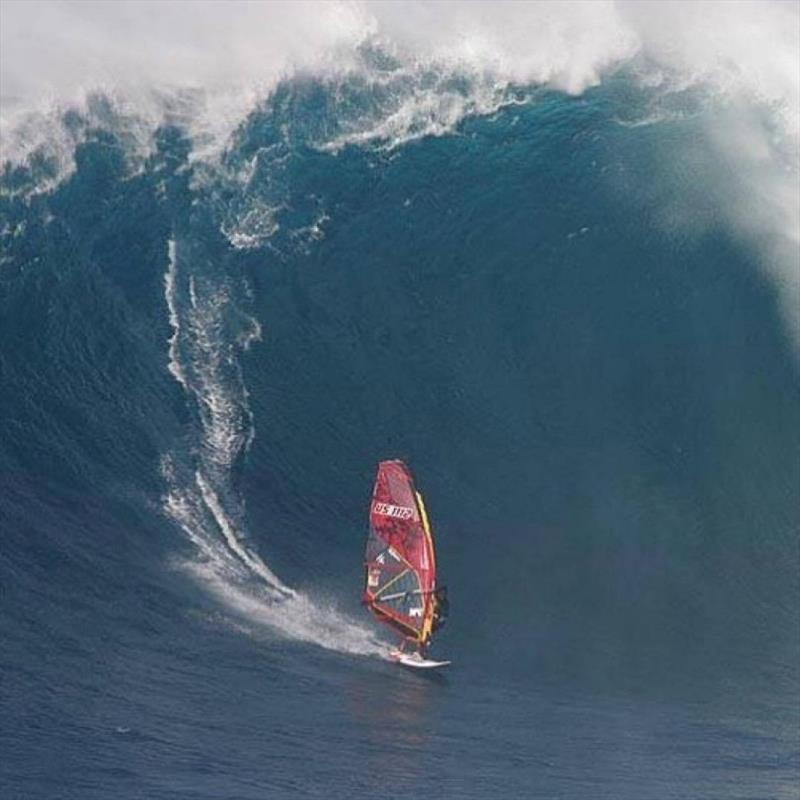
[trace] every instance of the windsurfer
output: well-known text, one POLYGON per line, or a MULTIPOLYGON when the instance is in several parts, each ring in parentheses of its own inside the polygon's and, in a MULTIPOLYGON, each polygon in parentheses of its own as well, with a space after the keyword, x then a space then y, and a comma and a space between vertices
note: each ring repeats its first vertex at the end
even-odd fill
POLYGON ((424 655, 436 630, 443 625, 448 611, 447 593, 444 587, 436 588, 436 562, 433 538, 421 494, 416 489, 408 467, 400 460, 380 462, 370 509, 370 525, 365 558, 366 571, 363 601, 378 620, 394 629, 401 637, 394 654, 426 668, 441 662, 425 662, 424 655))
POLYGON ((449 613, 449 602, 447 594, 447 586, 437 588, 434 592, 435 604, 433 612, 432 627, 432 633, 443 627, 446 621, 449 613))
POLYGON ((401 653, 406 653, 408 645, 412 645, 412 652, 418 652, 421 656, 423 653, 423 648, 421 643, 417 639, 410 637, 402 637, 398 646, 398 651, 401 653), (416 645, 416 650, 413 649, 416 645))

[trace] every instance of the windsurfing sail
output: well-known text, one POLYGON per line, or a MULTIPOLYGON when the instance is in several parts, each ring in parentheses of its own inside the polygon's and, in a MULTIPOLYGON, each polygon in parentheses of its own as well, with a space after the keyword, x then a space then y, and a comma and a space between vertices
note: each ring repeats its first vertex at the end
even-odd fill
POLYGON ((409 469, 401 460, 380 462, 370 509, 370 530, 367 543, 365 565, 366 571, 363 601, 379 620, 390 626, 405 637, 425 647, 442 618, 442 590, 437 588, 434 543, 422 496, 416 489, 409 469))

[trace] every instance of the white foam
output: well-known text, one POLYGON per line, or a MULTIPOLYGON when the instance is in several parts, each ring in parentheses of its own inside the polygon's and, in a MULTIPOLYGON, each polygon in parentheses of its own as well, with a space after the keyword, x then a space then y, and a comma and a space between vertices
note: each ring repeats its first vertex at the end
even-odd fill
POLYGON ((354 622, 333 607, 312 600, 303 594, 297 593, 290 597, 277 598, 269 591, 252 584, 240 584, 219 573, 213 563, 188 562, 183 566, 207 587, 230 609, 252 624, 263 626, 282 636, 314 644, 330 650, 354 654, 384 657, 388 646, 369 629, 354 622))
POLYGON ((186 379, 180 364, 179 356, 180 320, 177 312, 176 297, 177 265, 176 261, 175 240, 171 238, 168 243, 168 266, 164 278, 165 297, 168 309, 169 322, 172 329, 172 333, 168 340, 168 350, 169 356, 168 369, 185 390, 187 386, 186 379))
POLYGON ((241 213, 224 222, 221 227, 222 232, 234 248, 242 250, 257 248, 261 246, 279 230, 280 226, 277 220, 277 214, 284 209, 283 203, 269 205, 255 197, 241 213))
MULTIPOLYGON (((235 351, 235 344, 226 339, 229 320, 236 312, 227 286, 213 284, 213 279, 205 278, 202 282, 193 276, 189 283, 191 308, 185 312, 186 320, 184 346, 189 364, 182 367, 185 373, 191 370, 190 394, 195 398, 202 421, 204 449, 207 457, 221 470, 228 471, 252 435, 252 423, 245 389, 235 351)), ((261 335, 257 321, 247 319, 243 341, 249 343, 261 335)))
POLYGON ((196 482, 206 506, 212 514, 229 547, 241 560, 251 572, 264 580, 269 587, 289 596, 295 596, 295 592, 284 584, 278 578, 257 555, 244 545, 239 538, 233 522, 227 515, 215 492, 199 470, 195 474, 196 482))
POLYGON ((409 80, 398 81, 398 86, 377 109, 372 109, 362 116, 347 121, 344 132, 317 144, 318 150, 336 152, 349 145, 376 145, 379 149, 393 150, 411 141, 428 136, 440 137, 452 133, 459 122, 468 116, 489 115, 504 107, 521 101, 509 92, 509 85, 506 81, 480 76, 471 76, 467 87, 457 90, 448 87, 455 76, 447 70, 438 74, 432 86, 426 75, 411 75, 409 80))

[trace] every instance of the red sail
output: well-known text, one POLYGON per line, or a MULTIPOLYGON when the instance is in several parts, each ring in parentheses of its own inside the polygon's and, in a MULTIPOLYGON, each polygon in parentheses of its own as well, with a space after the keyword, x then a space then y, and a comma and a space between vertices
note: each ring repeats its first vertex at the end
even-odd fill
POLYGON ((429 640, 432 630, 435 606, 436 570, 433 541, 421 495, 416 491, 410 471, 401 460, 380 462, 370 510, 370 530, 366 553, 366 580, 364 601, 377 617, 404 635, 424 644, 429 640))

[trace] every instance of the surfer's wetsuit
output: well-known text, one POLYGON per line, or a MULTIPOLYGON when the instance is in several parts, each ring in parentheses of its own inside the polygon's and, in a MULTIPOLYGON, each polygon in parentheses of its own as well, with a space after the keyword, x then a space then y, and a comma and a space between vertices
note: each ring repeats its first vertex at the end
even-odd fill
POLYGON ((432 629, 426 640, 422 641, 417 641, 411 638, 405 639, 401 642, 400 649, 403 652, 406 642, 413 642, 419 655, 424 658, 431 642, 432 634, 444 625, 448 615, 449 609, 449 602, 447 596, 447 587, 440 587, 433 592, 434 596, 436 600, 436 604, 433 612, 432 629))
POLYGON ((436 600, 436 605, 433 614, 433 621, 432 630, 435 631, 441 628, 445 623, 449 613, 449 601, 447 595, 447 586, 435 589, 434 596, 436 600))

